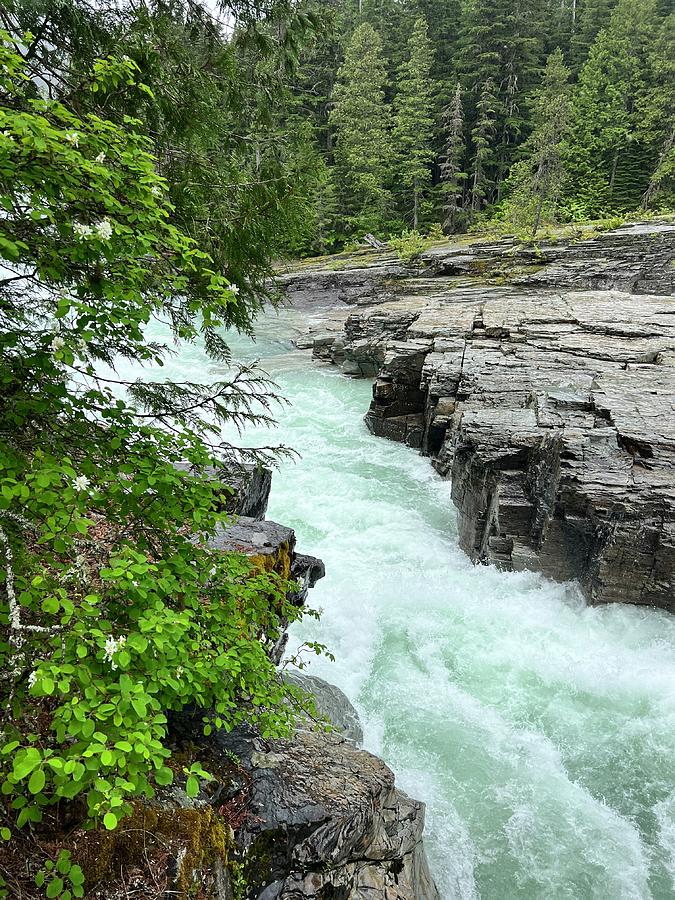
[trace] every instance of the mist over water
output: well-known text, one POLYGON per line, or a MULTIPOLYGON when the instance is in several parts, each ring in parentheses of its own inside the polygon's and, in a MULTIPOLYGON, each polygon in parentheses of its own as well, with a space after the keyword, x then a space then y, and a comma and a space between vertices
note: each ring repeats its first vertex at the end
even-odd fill
MULTIPOLYGON (((302 454, 298 462, 285 462, 274 476, 268 517, 295 528, 300 551, 323 557, 328 575, 311 591, 310 604, 323 609, 322 620, 293 627, 291 648, 310 638, 328 644, 337 660, 316 659, 309 670, 339 685, 356 705, 364 723, 366 748, 382 756, 396 773, 398 786, 427 803, 426 845, 441 895, 446 900, 533 898, 584 900, 663 900, 675 897, 675 616, 627 606, 587 608, 573 585, 557 585, 531 573, 510 574, 472 565, 457 546, 455 517, 449 487, 416 452, 370 435, 361 421, 370 397, 370 382, 350 380, 290 349, 293 314, 287 311, 280 319, 263 319, 257 345, 233 337, 237 357, 260 357, 291 404, 280 411, 278 431, 255 436, 261 443, 284 442, 302 454)), ((163 377, 209 379, 219 374, 198 349, 189 348, 164 366, 163 377)))

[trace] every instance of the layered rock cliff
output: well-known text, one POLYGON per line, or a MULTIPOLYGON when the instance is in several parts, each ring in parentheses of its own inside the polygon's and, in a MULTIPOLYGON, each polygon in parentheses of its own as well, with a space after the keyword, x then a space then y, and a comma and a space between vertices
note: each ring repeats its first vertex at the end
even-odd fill
POLYGON ((289 296, 334 308, 324 324, 302 340, 314 346, 314 356, 337 364, 348 375, 376 376, 366 423, 375 434, 401 441, 430 455, 440 474, 452 478, 452 497, 458 509, 460 545, 476 562, 492 562, 508 569, 537 569, 558 580, 578 578, 591 603, 620 601, 654 605, 675 611, 675 304, 672 298, 675 226, 644 224, 584 240, 521 248, 512 241, 436 247, 424 254, 417 268, 405 270, 389 256, 373 257, 346 275, 348 289, 339 289, 339 271, 316 268, 285 279, 289 296))

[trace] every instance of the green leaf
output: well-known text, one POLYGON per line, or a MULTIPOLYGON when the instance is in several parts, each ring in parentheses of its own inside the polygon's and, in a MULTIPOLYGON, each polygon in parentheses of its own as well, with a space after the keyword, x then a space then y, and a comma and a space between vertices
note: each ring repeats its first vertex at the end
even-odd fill
POLYGON ((199 792, 200 786, 198 777, 193 776, 188 776, 186 784, 186 792, 189 798, 193 798, 197 796, 199 792))
POLYGON ((43 769, 38 769, 33 772, 28 783, 29 792, 35 795, 41 792, 45 784, 46 779, 45 774, 43 769))
POLYGON ((170 784, 173 782, 173 771, 167 767, 163 767, 155 771, 154 776, 157 783, 162 786, 170 784))
POLYGON ((38 750, 34 748, 28 748, 20 755, 18 754, 14 761, 13 770, 13 774, 16 779, 20 780, 24 778, 36 768, 42 762, 42 757, 38 750))
POLYGON ((111 812, 105 814, 103 821, 105 828, 110 831, 114 830, 117 826, 118 822, 117 816, 111 812))
POLYGON ((63 891, 64 883, 62 878, 54 878, 50 883, 47 888, 46 895, 51 900, 58 897, 63 891))

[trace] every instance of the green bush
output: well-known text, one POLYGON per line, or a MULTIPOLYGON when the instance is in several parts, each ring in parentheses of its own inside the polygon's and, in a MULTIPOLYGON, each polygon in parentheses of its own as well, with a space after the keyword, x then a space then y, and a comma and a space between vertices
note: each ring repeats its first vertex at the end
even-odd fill
MULTIPOLYGON (((146 342, 143 328, 157 314, 171 322, 175 337, 188 342, 202 337, 212 358, 225 365, 228 351, 217 329, 238 300, 238 288, 216 271, 211 259, 171 223, 171 211, 147 141, 132 118, 120 126, 91 114, 80 118, 59 103, 40 97, 6 33, 0 44, 0 253, 4 271, 0 292, 0 786, 16 828, 41 821, 48 805, 84 799, 85 820, 113 829, 130 808, 129 800, 173 781, 166 744, 167 712, 190 704, 215 710, 215 726, 230 728, 242 721, 257 723, 267 736, 287 732, 294 713, 286 698, 300 695, 281 683, 267 652, 286 622, 303 614, 286 600, 288 585, 273 573, 257 571, 244 556, 213 551, 207 541, 222 521, 222 489, 198 473, 214 462, 222 422, 269 421, 269 385, 254 369, 234 370, 216 385, 127 382, 101 369, 120 355, 132 360, 161 363, 167 348, 146 342), (194 475, 175 468, 182 459, 197 467, 194 475)), ((101 61, 96 68, 91 90, 145 90, 130 59, 101 61)), ((188 788, 199 774, 188 772, 188 788)))
POLYGON ((400 236, 391 239, 389 243, 404 263, 410 264, 418 260, 424 250, 429 246, 429 242, 417 231, 413 230, 403 232, 400 236))

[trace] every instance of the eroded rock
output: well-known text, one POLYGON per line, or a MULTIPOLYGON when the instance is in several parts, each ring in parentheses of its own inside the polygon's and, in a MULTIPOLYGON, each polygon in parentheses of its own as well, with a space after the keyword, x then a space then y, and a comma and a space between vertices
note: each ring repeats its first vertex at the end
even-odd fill
POLYGON ((518 248, 512 240, 434 248, 423 255, 424 269, 393 281, 383 302, 357 309, 346 318, 342 338, 334 338, 322 353, 353 376, 370 372, 359 360, 381 361, 366 422, 373 433, 428 452, 439 472, 453 480, 452 496, 459 512, 459 543, 475 562, 492 562, 508 569, 537 569, 556 579, 578 578, 591 603, 619 601, 655 605, 675 611, 675 304, 672 299, 675 226, 645 224, 574 242, 544 243, 536 248, 518 248))
POLYGON ((424 806, 396 789, 393 774, 382 761, 340 737, 300 729, 291 740, 263 741, 254 733, 240 730, 229 735, 219 734, 216 739, 222 750, 236 755, 250 775, 248 817, 235 837, 244 855, 244 876, 247 883, 246 897, 267 900, 322 900, 329 897, 344 900, 438 900, 438 894, 430 874, 422 842, 424 806))

